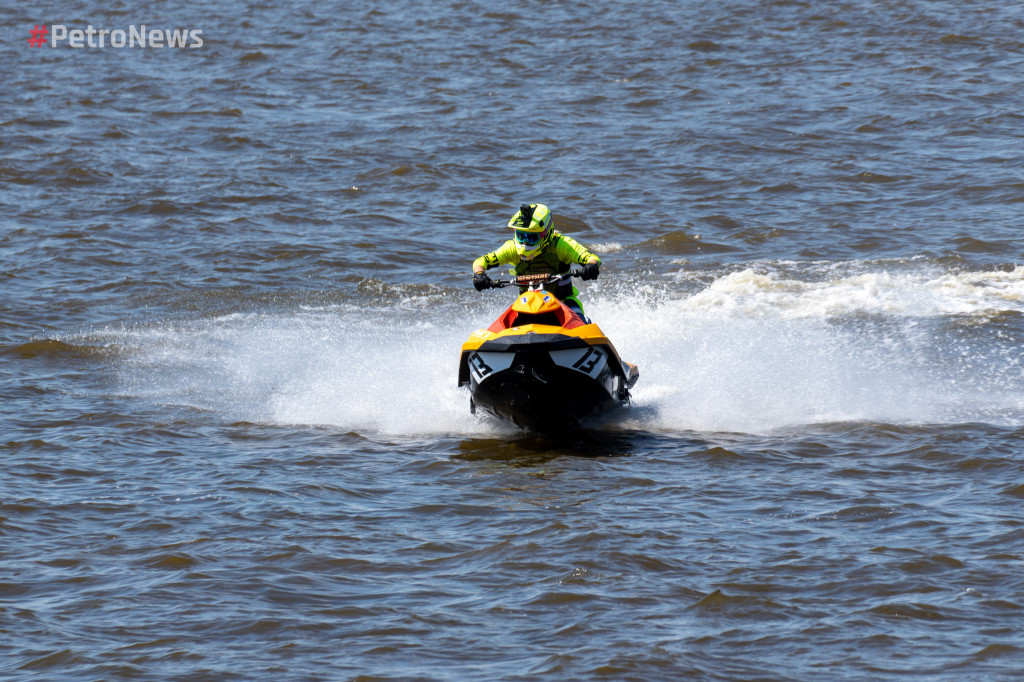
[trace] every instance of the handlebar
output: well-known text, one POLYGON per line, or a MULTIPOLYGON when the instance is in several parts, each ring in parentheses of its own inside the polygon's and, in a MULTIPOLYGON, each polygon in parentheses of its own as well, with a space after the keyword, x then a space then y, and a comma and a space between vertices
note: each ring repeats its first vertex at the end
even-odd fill
POLYGON ((549 274, 545 273, 530 275, 522 275, 506 279, 500 279, 492 280, 491 285, 492 288, 501 288, 512 285, 519 286, 526 286, 534 289, 542 287, 543 285, 553 283, 565 277, 580 277, 582 274, 582 270, 573 270, 562 274, 549 274))

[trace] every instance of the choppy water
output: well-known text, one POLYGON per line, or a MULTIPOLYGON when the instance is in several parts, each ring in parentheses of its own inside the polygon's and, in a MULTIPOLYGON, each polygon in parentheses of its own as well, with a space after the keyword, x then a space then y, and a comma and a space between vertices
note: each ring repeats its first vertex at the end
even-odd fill
POLYGON ((935 679, 1017 679, 1024 668, 1024 374, 1024 241, 1021 236, 1024 13, 1017 2, 591 2, 301 4, 41 3, 3 6, 0 98, 0 672, 3 679, 935 679), (472 291, 469 262, 504 239, 507 217, 525 200, 549 203, 561 228, 603 255, 602 277, 582 289, 587 310, 642 373, 629 412, 598 430, 552 442, 475 419, 455 381, 459 344, 507 305, 504 293, 472 291), (201 49, 29 48, 28 31, 39 23, 127 30, 129 25, 203 30, 201 49))

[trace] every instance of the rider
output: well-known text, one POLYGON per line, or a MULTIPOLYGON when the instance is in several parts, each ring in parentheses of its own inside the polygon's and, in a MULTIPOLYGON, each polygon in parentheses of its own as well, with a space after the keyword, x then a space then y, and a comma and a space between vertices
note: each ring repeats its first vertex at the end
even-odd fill
POLYGON ((546 204, 524 204, 508 223, 508 227, 515 230, 515 238, 507 241, 496 250, 482 256, 473 262, 474 278, 473 282, 477 292, 492 287, 492 282, 484 270, 502 264, 511 264, 514 275, 547 274, 560 274, 565 276, 545 287, 584 320, 583 309, 578 299, 578 290, 571 284, 570 263, 583 264, 582 280, 597 279, 601 260, 573 239, 563 235, 554 229, 552 215, 546 204))

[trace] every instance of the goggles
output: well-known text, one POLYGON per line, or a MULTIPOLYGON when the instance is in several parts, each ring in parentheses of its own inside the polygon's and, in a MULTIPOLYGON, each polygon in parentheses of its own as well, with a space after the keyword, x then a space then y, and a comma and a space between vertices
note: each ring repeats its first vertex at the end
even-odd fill
POLYGON ((519 230, 515 230, 515 236, 516 242, 524 245, 531 246, 538 244, 541 240, 547 236, 548 232, 546 229, 544 232, 530 232, 519 230))

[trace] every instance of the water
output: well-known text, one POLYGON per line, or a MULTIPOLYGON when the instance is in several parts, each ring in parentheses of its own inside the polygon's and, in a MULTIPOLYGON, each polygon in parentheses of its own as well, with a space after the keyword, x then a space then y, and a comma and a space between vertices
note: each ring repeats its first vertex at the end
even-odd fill
POLYGON ((1016 679, 1024 665, 1021 498, 1024 433, 1024 241, 1020 238, 1023 14, 1015 3, 891 2, 595 3, 516 2, 501 9, 469 2, 311 5, 221 3, 207 10, 171 2, 143 9, 81 2, 0 8, 8 35, 0 47, 0 363, 0 677, 7 679, 886 679, 1016 679), (550 204, 560 228, 603 256, 601 279, 581 285, 586 310, 641 373, 631 410, 587 433, 548 440, 474 418, 456 379, 459 344, 508 305, 504 292, 472 290, 469 262, 505 239, 507 217, 525 200, 550 204), (28 47, 29 30, 39 23, 126 30, 130 25, 203 30, 198 49, 28 47))

